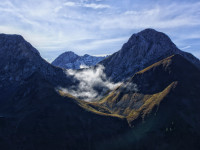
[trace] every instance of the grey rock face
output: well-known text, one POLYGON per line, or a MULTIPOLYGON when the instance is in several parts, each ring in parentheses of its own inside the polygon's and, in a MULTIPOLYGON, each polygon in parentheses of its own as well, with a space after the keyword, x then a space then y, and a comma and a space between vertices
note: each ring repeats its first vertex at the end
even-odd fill
POLYGON ((85 56, 80 56, 74 53, 75 52, 68 51, 64 53, 57 57, 52 63, 52 65, 67 69, 79 69, 83 67, 89 66, 93 66, 96 65, 96 64, 106 58, 104 57, 99 57, 91 56, 87 54, 83 55, 85 56))
POLYGON ((67 86, 67 85, 72 84, 73 80, 69 77, 67 77, 63 70, 60 68, 55 67, 50 64, 43 59, 41 57, 39 53, 30 43, 26 42, 22 36, 18 35, 12 35, 0 34, 0 94, 2 99, 3 95, 7 95, 7 91, 13 92, 11 91, 13 90, 14 91, 16 87, 20 85, 29 77, 34 73, 37 72, 41 74, 46 80, 50 82, 54 85, 58 85, 67 86))
POLYGON ((149 66, 150 65, 167 57, 175 54, 179 54, 183 56, 188 60, 192 62, 197 67, 200 69, 200 61, 191 54, 189 53, 184 52, 178 49, 175 44, 171 41, 169 37, 163 33, 157 31, 153 29, 147 29, 135 34, 133 34, 130 38, 127 43, 125 43, 121 49, 117 52, 99 63, 105 66, 105 72, 107 76, 108 77, 109 77, 115 82, 121 81, 125 80, 133 75, 137 72, 149 66))

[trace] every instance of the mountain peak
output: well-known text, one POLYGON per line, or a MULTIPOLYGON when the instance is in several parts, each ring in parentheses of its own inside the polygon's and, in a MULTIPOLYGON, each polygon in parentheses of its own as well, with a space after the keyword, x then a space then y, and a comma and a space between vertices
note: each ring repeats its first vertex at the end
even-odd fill
POLYGON ((160 33, 160 32, 152 28, 147 28, 143 30, 138 33, 149 32, 153 32, 160 33))
POLYGON ((159 32, 153 29, 146 29, 142 31, 131 36, 127 43, 124 44, 120 50, 108 58, 101 62, 102 65, 104 65, 106 74, 109 77, 115 82, 126 80, 130 76, 152 64, 172 55, 177 54, 179 54, 183 56, 194 64, 199 68, 200 68, 200 61, 191 54, 182 51, 177 48, 176 46, 167 35, 161 32, 159 32))
POLYGON ((149 28, 144 30, 143 30, 137 33, 132 35, 128 42, 138 41, 137 40, 137 39, 142 40, 153 43, 156 43, 163 44, 163 43, 167 45, 167 44, 171 46, 176 47, 175 45, 167 35, 162 32, 160 32, 154 29, 149 28))
POLYGON ((60 68, 73 69, 80 69, 81 65, 89 66, 93 66, 97 64, 97 63, 101 61, 106 57, 99 57, 93 56, 86 54, 82 56, 80 56, 71 51, 67 51, 69 52, 66 52, 58 56, 52 63, 54 66, 62 67, 60 68))
POLYGON ((82 57, 89 57, 91 55, 86 54, 82 57))
POLYGON ((140 33, 161 33, 156 30, 152 28, 148 28, 146 29, 145 29, 139 32, 140 33))
POLYGON ((19 54, 26 55, 29 53, 33 53, 39 55, 40 55, 39 51, 37 50, 28 42, 20 35, 14 34, 0 34, 0 43, 1 51, 7 50, 5 51, 9 52, 8 51, 14 55, 15 55, 15 53, 19 55, 19 54))
POLYGON ((64 55, 77 55, 72 51, 67 51, 62 54, 64 55))
POLYGON ((30 77, 33 73, 38 72, 46 79, 53 83, 55 80, 55 83, 62 84, 65 82, 67 83, 65 85, 71 81, 67 79, 67 77, 63 70, 59 68, 52 66, 43 59, 35 48, 21 36, 19 35, 14 35, 0 34, 0 95, 5 95, 5 97, 10 94, 6 92, 3 91, 7 89, 12 92, 16 86, 18 86, 24 83, 26 79, 30 77), (56 72, 59 76, 60 77, 56 78, 55 77, 56 72))
POLYGON ((75 59, 79 56, 72 51, 67 51, 58 56, 58 58, 63 59, 67 57, 69 57, 75 59))
POLYGON ((21 41, 25 39, 20 35, 16 34, 7 34, 1 33, 0 35, 0 39, 4 38, 9 39, 21 40, 21 41))

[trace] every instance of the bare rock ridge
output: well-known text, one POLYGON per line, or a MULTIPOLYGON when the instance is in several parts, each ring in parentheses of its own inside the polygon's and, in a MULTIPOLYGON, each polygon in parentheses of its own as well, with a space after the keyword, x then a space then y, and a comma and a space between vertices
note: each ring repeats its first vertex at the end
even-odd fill
POLYGON ((87 54, 83 55, 85 56, 80 56, 71 51, 66 51, 68 52, 65 52, 57 57, 52 63, 52 65, 63 68, 68 69, 78 69, 86 67, 94 66, 95 65, 107 57, 101 57, 91 56, 87 54))
POLYGON ((200 69, 200 61, 190 53, 184 52, 178 49, 174 43, 172 42, 168 36, 161 32, 159 32, 153 29, 146 29, 136 34, 133 34, 130 38, 127 43, 124 44, 120 50, 107 58, 100 62, 100 64, 104 65, 106 75, 110 78, 115 82, 126 80, 128 78, 138 71, 139 71, 158 61, 175 54, 179 54, 191 62, 200 69))

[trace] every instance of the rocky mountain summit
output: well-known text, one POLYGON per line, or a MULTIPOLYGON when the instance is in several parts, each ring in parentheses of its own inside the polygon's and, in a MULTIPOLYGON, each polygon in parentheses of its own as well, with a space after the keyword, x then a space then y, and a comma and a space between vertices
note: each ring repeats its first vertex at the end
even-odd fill
POLYGON ((87 54, 86 54, 82 56, 80 56, 71 51, 66 51, 68 52, 65 52, 57 57, 52 63, 52 65, 63 68, 68 69, 78 69, 87 67, 96 65, 98 63, 104 59, 105 59, 105 57, 101 57, 91 56, 87 54))
POLYGON ((120 50, 107 58, 100 62, 105 68, 105 72, 107 76, 107 77, 111 78, 114 82, 122 81, 133 75, 138 71, 139 71, 158 61, 175 54, 179 54, 191 62, 200 69, 200 60, 195 57, 192 54, 179 50, 166 34, 157 31, 153 29, 146 29, 136 34, 133 34, 130 38, 127 43, 124 44, 120 50))
POLYGON ((49 81, 54 85, 58 86, 59 85, 66 86, 71 84, 74 83, 71 77, 68 77, 65 72, 61 68, 55 67, 50 64, 43 59, 40 55, 38 51, 29 43, 25 41, 23 37, 19 35, 12 35, 0 34, 0 94, 2 98, 4 94, 5 95, 8 95, 7 91, 12 92, 13 92, 17 86, 23 84, 24 80, 25 80, 30 77, 33 73, 37 72, 41 74, 45 79, 49 81))

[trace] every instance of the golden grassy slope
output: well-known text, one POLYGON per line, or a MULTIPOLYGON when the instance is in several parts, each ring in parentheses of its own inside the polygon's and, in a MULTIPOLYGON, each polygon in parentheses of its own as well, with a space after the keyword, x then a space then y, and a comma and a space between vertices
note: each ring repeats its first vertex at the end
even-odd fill
POLYGON ((172 60, 175 55, 171 55, 173 56, 170 56, 162 60, 155 63, 140 71, 135 74, 140 74, 144 73, 149 70, 160 65, 163 65, 164 67, 168 67, 172 61, 172 60))
MULTIPOLYGON (((113 117, 126 118, 128 122, 132 122, 134 120, 139 118, 144 119, 147 115, 151 113, 154 108, 158 108, 158 107, 162 101, 170 92, 173 88, 175 88, 178 82, 174 81, 169 84, 169 85, 165 87, 165 89, 159 92, 151 94, 145 94, 137 92, 131 93, 132 92, 124 93, 123 88, 123 84, 118 87, 104 98, 101 100, 97 102, 88 102, 80 100, 76 98, 69 94, 64 93, 61 91, 59 91, 60 95, 70 97, 72 97, 78 104, 80 106, 86 110, 100 115, 113 116, 113 117)), ((163 66, 164 69, 168 67, 172 62, 174 55, 173 55, 154 64, 136 73, 128 82, 132 82, 131 80, 133 79, 135 75, 140 74, 140 75, 144 74, 148 71, 157 67, 158 66, 163 66)))
POLYGON ((68 97, 73 98, 76 103, 87 111, 97 114, 106 116, 117 117, 122 119, 126 117, 124 117, 122 116, 115 113, 114 113, 106 107, 101 105, 97 102, 88 102, 81 100, 80 100, 77 98, 71 95, 60 90, 58 92, 61 96, 66 97, 68 97))
POLYGON ((125 113, 127 118, 128 122, 132 121, 136 119, 140 116, 144 119, 144 117, 151 113, 151 112, 155 107, 159 107, 159 105, 164 98, 170 93, 171 89, 175 87, 177 83, 178 82, 174 82, 172 83, 166 88, 161 92, 151 95, 145 95, 143 100, 141 100, 145 103, 138 109, 132 109, 132 110, 128 108, 126 109, 129 109, 125 111, 129 111, 125 113))

